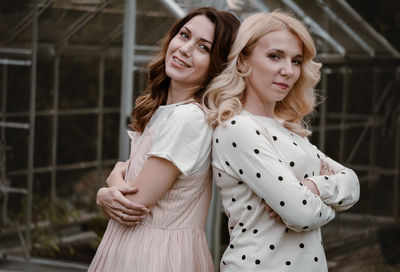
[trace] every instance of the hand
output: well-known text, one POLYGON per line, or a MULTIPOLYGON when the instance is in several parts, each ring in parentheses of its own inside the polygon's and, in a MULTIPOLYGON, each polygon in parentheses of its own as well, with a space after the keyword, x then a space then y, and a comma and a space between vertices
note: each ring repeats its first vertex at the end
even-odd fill
POLYGON ((113 169, 109 175, 106 180, 107 185, 110 187, 118 185, 124 185, 125 183, 124 179, 126 174, 127 169, 129 165, 129 159, 128 161, 122 162, 117 162, 113 169))
POLYGON ((100 208, 102 212, 108 219, 112 219, 119 223, 127 226, 131 226, 135 225, 143 220, 150 211, 144 206, 140 204, 135 203, 131 201, 124 196, 127 194, 132 194, 138 191, 137 187, 124 187, 118 186, 109 188, 104 187, 100 189, 97 194, 97 204, 100 208))
POLYGON ((269 213, 269 217, 276 220, 276 222, 283 222, 281 218, 268 204, 264 202, 265 204, 265 210, 269 213))
POLYGON ((306 187, 313 193, 318 196, 320 195, 320 193, 317 187, 314 182, 308 179, 304 179, 306 180, 302 180, 301 184, 306 187))
POLYGON ((321 158, 320 162, 321 160, 321 166, 320 175, 329 175, 327 176, 335 174, 335 171, 330 167, 328 163, 327 163, 323 160, 321 158))

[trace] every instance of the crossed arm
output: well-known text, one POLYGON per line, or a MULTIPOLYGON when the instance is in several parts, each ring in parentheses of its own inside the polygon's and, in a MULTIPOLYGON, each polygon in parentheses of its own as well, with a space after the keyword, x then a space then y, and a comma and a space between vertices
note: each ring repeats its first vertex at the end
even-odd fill
POLYGON ((150 157, 145 163, 142 169, 134 181, 129 182, 133 185, 128 185, 124 180, 128 165, 128 162, 118 162, 107 179, 107 183, 108 187, 104 187, 99 190, 97 196, 97 204, 105 216, 127 226, 132 226, 143 220, 148 212, 150 207, 154 205, 168 190, 181 173, 173 163, 167 160, 156 157, 150 157), (123 212, 123 219, 120 217, 123 212))

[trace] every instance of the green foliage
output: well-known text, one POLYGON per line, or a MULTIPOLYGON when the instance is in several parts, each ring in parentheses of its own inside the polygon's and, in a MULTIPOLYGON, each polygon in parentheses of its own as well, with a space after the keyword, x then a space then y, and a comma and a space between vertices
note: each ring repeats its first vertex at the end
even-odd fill
POLYGON ((91 245, 92 248, 95 249, 98 247, 106 229, 108 222, 108 221, 105 217, 100 214, 99 215, 92 218, 88 221, 87 225, 87 229, 92 231, 96 233, 98 237, 98 239, 93 243, 91 245))
MULTIPOLYGON (((65 201, 61 200, 56 200, 52 202, 47 198, 41 198, 37 196, 34 196, 32 209, 33 221, 35 227, 32 233, 32 245, 31 252, 32 256, 40 256, 55 257, 60 250, 60 242, 61 240, 58 228, 62 225, 79 218, 79 212, 65 201), (43 226, 38 223, 43 221, 43 226)), ((74 251, 71 247, 70 250, 74 251)))

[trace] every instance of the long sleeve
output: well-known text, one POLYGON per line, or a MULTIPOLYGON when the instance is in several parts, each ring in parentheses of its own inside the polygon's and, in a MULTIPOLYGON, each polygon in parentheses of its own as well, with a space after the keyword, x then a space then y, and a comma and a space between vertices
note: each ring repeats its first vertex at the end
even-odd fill
POLYGON ((213 164, 223 168, 226 173, 244 182, 250 187, 252 191, 265 201, 283 220, 286 225, 291 229, 298 232, 312 230, 318 228, 332 220, 335 216, 335 211, 309 190, 300 184, 300 182, 284 162, 274 144, 273 136, 266 129, 249 117, 240 115, 234 117, 227 121, 225 126, 221 125, 217 127, 214 133, 213 146, 213 164))
POLYGON ((350 169, 345 167, 327 156, 320 151, 316 150, 319 157, 327 163, 333 170, 337 174, 326 176, 328 175, 308 177, 308 179, 312 180, 316 185, 320 193, 320 197, 325 203, 333 208, 337 211, 342 211, 348 209, 354 205, 359 199, 360 195, 360 187, 358 178, 354 171, 350 169))

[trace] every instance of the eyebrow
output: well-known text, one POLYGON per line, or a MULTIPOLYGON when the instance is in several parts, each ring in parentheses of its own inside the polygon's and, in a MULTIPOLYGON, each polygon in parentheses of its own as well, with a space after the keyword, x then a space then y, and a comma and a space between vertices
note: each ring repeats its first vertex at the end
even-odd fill
MULTIPOLYGON (((268 52, 273 51, 277 52, 281 54, 285 54, 285 52, 283 50, 279 49, 271 48, 273 49, 269 49, 267 50, 268 52)), ((303 55, 299 54, 293 57, 297 58, 304 58, 303 55)))
MULTIPOLYGON (((200 38, 201 41, 209 43, 209 44, 213 45, 213 43, 212 42, 207 40, 208 39, 200 38)), ((183 28, 187 30, 185 31, 188 31, 191 35, 192 33, 190 29, 188 27, 184 26, 183 28)))

